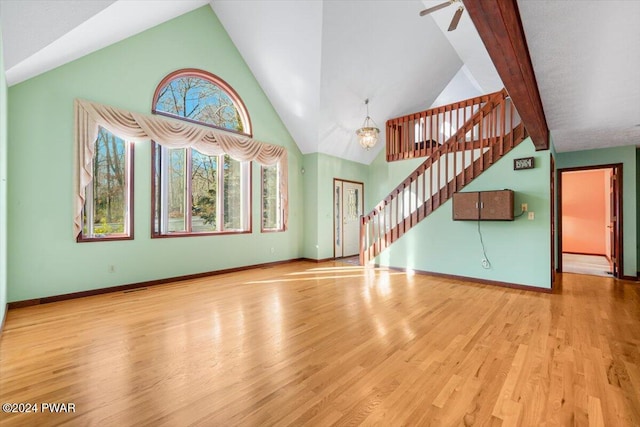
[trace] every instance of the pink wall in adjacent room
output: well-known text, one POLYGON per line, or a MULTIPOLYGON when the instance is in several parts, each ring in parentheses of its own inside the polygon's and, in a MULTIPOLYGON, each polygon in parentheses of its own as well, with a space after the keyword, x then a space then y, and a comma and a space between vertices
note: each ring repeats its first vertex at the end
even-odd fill
POLYGON ((609 169, 587 171, 567 172, 562 173, 562 246, 563 252, 568 252, 607 255, 607 228, 606 213, 609 209, 608 199, 609 195, 608 185, 609 169))

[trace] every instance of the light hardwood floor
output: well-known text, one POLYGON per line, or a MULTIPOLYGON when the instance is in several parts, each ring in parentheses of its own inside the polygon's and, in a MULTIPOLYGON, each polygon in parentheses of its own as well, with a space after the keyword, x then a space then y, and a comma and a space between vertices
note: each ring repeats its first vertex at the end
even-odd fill
POLYGON ((10 311, 0 341, 0 401, 5 402, 74 402, 76 413, 0 414, 1 425, 156 426, 374 425, 387 426, 411 425, 640 426, 640 292, 637 284, 590 276, 564 274, 559 293, 544 294, 383 270, 364 269, 336 262, 320 263, 298 262, 270 268, 258 269, 153 287, 142 291, 102 295, 10 311))

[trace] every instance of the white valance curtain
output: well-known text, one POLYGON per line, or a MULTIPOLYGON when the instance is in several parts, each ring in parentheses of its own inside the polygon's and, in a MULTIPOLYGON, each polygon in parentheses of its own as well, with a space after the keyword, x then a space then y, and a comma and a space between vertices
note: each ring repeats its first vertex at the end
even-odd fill
POLYGON ((124 140, 135 142, 152 140, 161 145, 171 148, 182 148, 191 147, 206 155, 216 155, 224 153, 239 161, 255 161, 265 166, 279 165, 280 181, 280 189, 283 206, 283 226, 287 229, 288 209, 288 181, 287 152, 284 147, 258 141, 248 137, 166 117, 133 112, 77 98, 74 102, 75 114, 76 169, 75 186, 74 227, 74 237, 80 233, 83 225, 82 212, 85 201, 85 189, 91 183, 93 176, 92 160, 94 155, 95 145, 100 126, 124 140))

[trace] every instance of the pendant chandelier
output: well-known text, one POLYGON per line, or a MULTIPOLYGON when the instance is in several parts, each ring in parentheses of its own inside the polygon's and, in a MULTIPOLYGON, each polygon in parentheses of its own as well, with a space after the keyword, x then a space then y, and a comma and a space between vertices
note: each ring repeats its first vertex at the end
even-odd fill
POLYGON ((359 144, 367 150, 375 146, 378 140, 379 129, 377 127, 374 121, 370 118, 369 113, 368 106, 369 100, 366 98, 365 103, 367 111, 367 115, 365 119, 362 127, 356 131, 356 136, 357 134, 359 144))

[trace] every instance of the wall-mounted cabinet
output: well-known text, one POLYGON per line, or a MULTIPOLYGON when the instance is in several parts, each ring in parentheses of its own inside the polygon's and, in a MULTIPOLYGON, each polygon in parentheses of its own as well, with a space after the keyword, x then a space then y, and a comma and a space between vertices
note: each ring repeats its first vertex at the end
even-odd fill
POLYGON ((514 219, 514 192, 511 190, 499 190, 495 191, 469 192, 458 192, 453 195, 453 220, 497 220, 506 221, 514 219))

